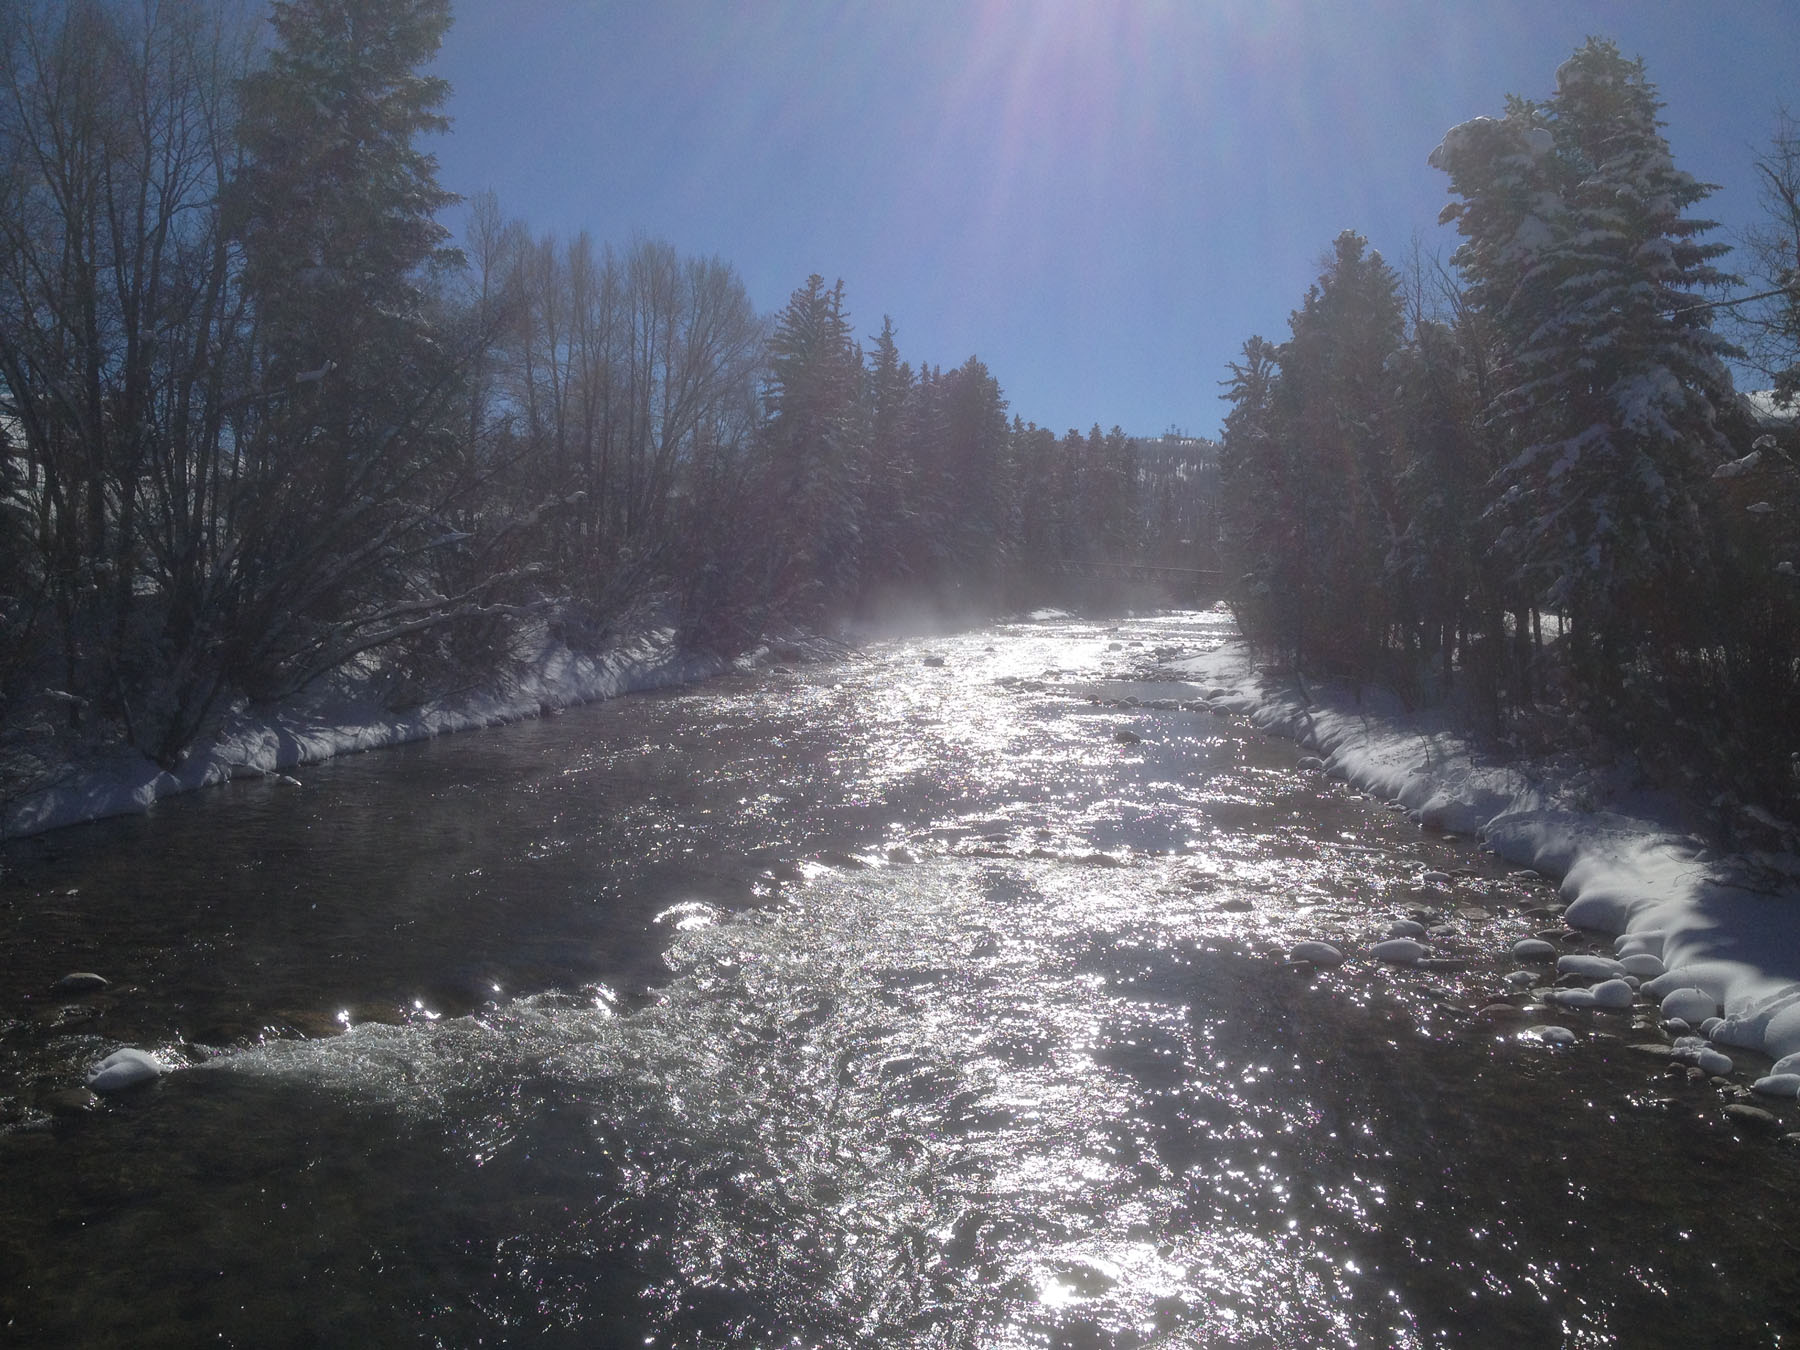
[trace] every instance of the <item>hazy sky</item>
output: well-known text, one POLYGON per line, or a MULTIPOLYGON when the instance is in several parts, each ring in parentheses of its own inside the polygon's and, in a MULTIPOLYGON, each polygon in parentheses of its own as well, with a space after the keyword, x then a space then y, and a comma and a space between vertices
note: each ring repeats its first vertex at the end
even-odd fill
POLYGON ((1612 37, 1659 85, 1677 165, 1723 187, 1702 209, 1734 233, 1758 211, 1751 167, 1783 102, 1800 115, 1800 4, 1793 0, 1637 0, 1633 3, 1407 0, 1318 3, 1295 0, 862 0, 455 0, 456 19, 436 70, 452 82, 453 133, 434 141, 444 187, 467 194, 489 188, 534 230, 625 244, 637 232, 733 263, 761 309, 777 311, 812 272, 844 281, 857 331, 872 335, 891 314, 903 358, 950 367, 979 354, 1022 417, 1057 430, 1117 423, 1141 435, 1177 426, 1215 435, 1225 366, 1252 332, 1279 339, 1335 234, 1354 227, 1397 264, 1415 237, 1448 256, 1455 231, 1435 224, 1447 183, 1425 160, 1447 128, 1474 115, 1499 115, 1507 92, 1547 97, 1558 65, 1591 33, 1612 37))

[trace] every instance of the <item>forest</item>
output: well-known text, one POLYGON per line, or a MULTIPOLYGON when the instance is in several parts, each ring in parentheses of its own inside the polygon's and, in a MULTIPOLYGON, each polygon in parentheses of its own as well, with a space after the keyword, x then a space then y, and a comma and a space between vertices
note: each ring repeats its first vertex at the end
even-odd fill
POLYGON ((1643 780, 1710 803, 1722 837, 1771 810, 1800 816, 1800 493, 1795 395, 1800 381, 1800 137, 1785 118, 1759 165, 1767 220, 1748 248, 1749 281, 1723 269, 1730 245, 1705 238, 1715 226, 1688 213, 1711 189, 1675 166, 1657 116, 1662 105, 1641 64, 1595 37, 1557 70, 1555 93, 1452 128, 1429 159, 1450 192, 1442 217, 1461 237, 1447 267, 1418 256, 1396 271, 1355 232, 1340 234, 1279 343, 1253 335, 1230 368, 1220 462, 1222 550, 1242 631, 1280 668, 1393 688, 1416 704, 1452 699, 1518 754, 1581 748, 1630 754, 1643 780), (1757 398, 1735 393, 1731 361, 1768 380, 1757 398))
POLYGON ((1632 746, 1654 780, 1800 816, 1800 611, 1794 421, 1781 402, 1800 392, 1800 136, 1784 122, 1763 162, 1769 222, 1747 284, 1689 211, 1708 187, 1673 166, 1645 71, 1596 38, 1558 72, 1555 94, 1452 129, 1435 155, 1462 243, 1446 267, 1419 255, 1398 272, 1353 231, 1340 235, 1280 344, 1253 336, 1227 374, 1222 442, 1041 428, 1012 413, 998 379, 976 355, 951 368, 903 359, 892 321, 859 329, 843 282, 806 277, 777 314, 759 314, 732 265, 648 237, 612 242, 537 233, 488 193, 463 202, 439 183, 429 138, 445 131, 446 84, 425 73, 451 20, 449 0, 278 0, 265 15, 225 1, 0 0, 0 796, 20 793, 93 750, 122 744, 172 766, 229 707, 273 704, 349 670, 399 708, 496 677, 553 641, 587 652, 649 625, 728 656, 777 626, 825 626, 909 596, 974 615, 1055 599, 1063 564, 1133 560, 1221 571, 1244 634, 1279 668, 1398 689, 1415 703, 1454 699, 1522 751, 1556 739, 1632 746), (1770 374, 1761 404, 1734 392, 1729 361, 1770 374))
POLYGON ((88 750, 125 743, 166 767, 178 762, 224 707, 277 703, 336 671, 356 670, 395 708, 494 677, 553 640, 589 652, 634 629, 669 625, 691 646, 731 655, 769 629, 853 616, 902 591, 982 614, 1046 590, 1059 558, 1106 559, 1137 548, 1131 445, 1122 431, 1054 434, 1012 417, 997 379, 974 355, 952 369, 902 360, 892 323, 859 337, 842 284, 807 278, 776 316, 759 315, 733 267, 644 237, 616 245, 536 234, 486 193, 469 200, 462 248, 442 220, 459 200, 439 185, 427 138, 444 130, 445 83, 423 74, 451 20, 449 0, 293 0, 251 17, 231 3, 7 2, 0 35, 0 792, 19 792, 88 750))

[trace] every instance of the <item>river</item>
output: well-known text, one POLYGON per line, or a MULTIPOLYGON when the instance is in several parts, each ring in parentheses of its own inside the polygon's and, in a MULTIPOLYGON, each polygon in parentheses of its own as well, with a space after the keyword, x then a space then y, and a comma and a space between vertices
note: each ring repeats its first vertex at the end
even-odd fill
POLYGON ((1514 938, 1555 925, 1548 885, 1297 766, 1298 750, 1197 704, 1207 692, 1161 681, 1156 660, 1224 641, 1226 617, 1199 612, 1103 622, 1059 617, 946 636, 873 642, 847 658, 602 703, 529 724, 368 755, 160 804, 153 813, 21 840, 0 853, 0 1341, 14 1345, 1019 1347, 1788 1344, 1800 1323, 1800 1161, 1781 1142, 1734 1130, 1716 1093, 1628 1046, 1656 1036, 1632 1013, 1568 1013, 1577 1040, 1559 1049, 1475 1012, 1502 990, 1514 938), (1409 913, 1430 924, 1449 968, 1296 970, 1281 959, 1294 941, 1321 937, 1360 951, 1409 913), (73 1092, 89 1064, 124 1042, 187 1067, 91 1107, 73 1092), (102 995, 51 998, 57 976, 91 968, 115 981, 102 995))

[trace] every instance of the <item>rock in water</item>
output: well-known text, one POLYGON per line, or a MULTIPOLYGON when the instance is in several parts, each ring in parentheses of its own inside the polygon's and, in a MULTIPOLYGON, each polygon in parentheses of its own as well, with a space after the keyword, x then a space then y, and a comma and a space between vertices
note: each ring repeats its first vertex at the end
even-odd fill
POLYGON ((115 1052, 102 1060, 88 1076, 87 1086, 95 1092, 116 1092, 147 1082, 167 1072, 167 1066, 154 1054, 133 1048, 126 1048, 115 1052))
POLYGON ((1318 941, 1306 941, 1297 944, 1290 952, 1290 960, 1303 961, 1316 965, 1334 967, 1343 964, 1344 957, 1340 950, 1329 944, 1318 941))
POLYGON ((1537 938, 1523 938, 1513 944, 1512 953, 1515 960, 1534 963, 1547 962, 1555 958, 1557 950, 1550 942, 1537 938))
POLYGON ((1659 1008, 1664 1019, 1679 1019, 1692 1024, 1697 1024, 1717 1013, 1717 1003, 1711 995, 1697 988, 1675 989, 1664 997, 1659 1008))
POLYGON ((1629 1008, 1634 1000, 1634 991, 1629 983, 1622 979, 1615 978, 1601 982, 1593 987, 1591 991, 1594 1006, 1605 1008, 1629 1008))
POLYGON ((73 972, 62 977, 53 984, 51 991, 54 995, 69 997, 103 990, 109 987, 110 981, 98 974, 91 972, 73 972))
POLYGON ((1371 953, 1376 959, 1393 964, 1411 965, 1416 963, 1427 954, 1427 949, 1423 944, 1408 938, 1396 938, 1378 943, 1371 949, 1371 953))
POLYGON ((1573 954, 1560 957, 1557 962, 1557 972, 1595 980, 1603 980, 1615 978, 1625 973, 1620 963, 1610 958, 1588 954, 1573 954))

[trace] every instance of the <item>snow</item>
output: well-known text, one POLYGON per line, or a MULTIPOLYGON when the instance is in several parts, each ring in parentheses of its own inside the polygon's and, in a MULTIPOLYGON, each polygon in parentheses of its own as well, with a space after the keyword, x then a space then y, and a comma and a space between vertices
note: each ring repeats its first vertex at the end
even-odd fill
POLYGON ((1360 700, 1346 688, 1309 686, 1310 701, 1284 679, 1262 671, 1241 644, 1172 663, 1169 674, 1223 690, 1214 701, 1323 758, 1326 773, 1399 805, 1427 828, 1477 836, 1505 860, 1534 869, 1558 883, 1570 926, 1616 935, 1615 962, 1590 957, 1596 976, 1642 978, 1640 997, 1660 1001, 1662 1015, 1699 1026, 1722 1010, 1723 1018, 1709 1028, 1711 1041, 1775 1058, 1800 1053, 1800 860, 1790 854, 1731 854, 1706 848, 1673 801, 1614 784, 1569 758, 1513 763, 1489 759, 1440 711, 1407 713, 1396 701, 1365 689, 1360 700))
POLYGON ((632 692, 690 682, 768 659, 765 647, 732 662, 680 650, 672 629, 646 631, 598 656, 581 655, 548 641, 524 670, 497 688, 428 703, 408 713, 391 712, 351 685, 323 690, 307 701, 271 713, 235 708, 210 740, 194 749, 174 771, 164 770, 142 756, 126 753, 85 770, 71 781, 4 804, 0 811, 0 838, 18 837, 108 816, 145 812, 161 797, 250 777, 270 777, 294 785, 284 770, 338 756, 523 720, 567 707, 632 692))
POLYGON ((133 1048, 123 1048, 102 1059, 87 1076, 87 1087, 96 1092, 108 1092, 121 1091, 149 1081, 168 1072, 168 1066, 154 1054, 133 1048))

